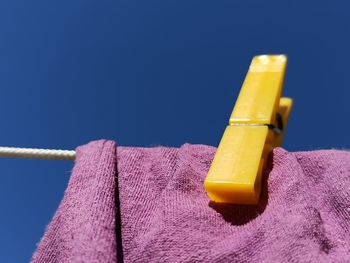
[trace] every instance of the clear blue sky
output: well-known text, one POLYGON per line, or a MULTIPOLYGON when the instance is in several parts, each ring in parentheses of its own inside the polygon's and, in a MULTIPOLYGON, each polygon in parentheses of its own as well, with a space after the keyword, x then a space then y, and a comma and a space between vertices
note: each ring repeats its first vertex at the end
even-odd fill
MULTIPOLYGON (((119 145, 138 146, 152 146, 157 145, 178 146, 186 142, 214 145, 218 144, 253 55, 267 53, 285 53, 290 57, 285 85, 285 94, 294 98, 295 103, 285 139, 285 147, 291 151, 327 148, 349 148, 350 46, 349 1, 204 1, 163 1, 90 1, 26 1, 13 0, 0 2, 0 114, 1 118, 0 145, 15 146, 72 149, 91 140, 105 138, 116 140, 119 145)), ((73 162, 14 159, 0 159, 1 176, 0 193, 0 262, 24 262, 28 261, 62 197, 72 168, 73 162)))

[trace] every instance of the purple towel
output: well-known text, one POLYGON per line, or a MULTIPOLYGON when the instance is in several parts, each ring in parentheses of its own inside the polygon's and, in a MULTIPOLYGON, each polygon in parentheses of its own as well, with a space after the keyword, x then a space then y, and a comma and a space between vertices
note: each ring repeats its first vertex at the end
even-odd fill
POLYGON ((157 147, 153 148, 116 147, 113 142, 100 140, 78 147, 75 166, 63 199, 54 217, 48 227, 32 259, 33 262, 123 262, 208 262, 350 262, 350 152, 333 150, 291 153, 279 148, 275 149, 270 157, 268 168, 265 172, 261 202, 256 206, 222 205, 210 202, 203 188, 203 183, 216 149, 210 146, 185 144, 180 148, 157 147))

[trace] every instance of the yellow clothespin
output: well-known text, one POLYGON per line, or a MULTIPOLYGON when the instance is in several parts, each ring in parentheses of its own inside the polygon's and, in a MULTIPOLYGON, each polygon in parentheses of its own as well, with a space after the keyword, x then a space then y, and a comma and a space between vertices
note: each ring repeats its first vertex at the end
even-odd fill
POLYGON ((287 59, 286 55, 261 55, 253 58, 230 119, 222 138, 204 184, 204 186, 211 200, 220 203, 243 204, 258 204, 261 188, 261 181, 262 173, 269 153, 273 148, 281 145, 284 131, 292 105, 292 99, 288 98, 280 98, 282 89, 287 59))

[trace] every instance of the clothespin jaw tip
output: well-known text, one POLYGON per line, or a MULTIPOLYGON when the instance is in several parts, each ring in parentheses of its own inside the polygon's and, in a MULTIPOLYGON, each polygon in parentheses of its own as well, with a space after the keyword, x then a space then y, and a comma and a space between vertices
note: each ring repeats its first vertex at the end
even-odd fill
POLYGON ((242 87, 233 111, 229 120, 229 124, 226 128, 205 181, 204 186, 211 200, 220 203, 243 204, 257 204, 261 193, 261 185, 263 173, 269 153, 273 148, 281 145, 285 128, 292 106, 292 99, 288 98, 281 98, 282 89, 287 60, 286 55, 263 55, 254 57, 242 87))

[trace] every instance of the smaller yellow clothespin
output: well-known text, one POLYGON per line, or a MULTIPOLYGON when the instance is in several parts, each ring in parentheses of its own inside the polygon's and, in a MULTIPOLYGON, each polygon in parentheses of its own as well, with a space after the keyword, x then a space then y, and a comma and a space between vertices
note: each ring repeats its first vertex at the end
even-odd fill
POLYGON ((258 204, 261 188, 261 182, 262 172, 265 166, 268 155, 273 148, 281 145, 285 128, 292 105, 292 99, 288 98, 281 98, 282 89, 287 60, 286 55, 261 55, 253 58, 233 111, 220 143, 204 184, 204 186, 211 200, 220 203, 243 204, 258 204))

